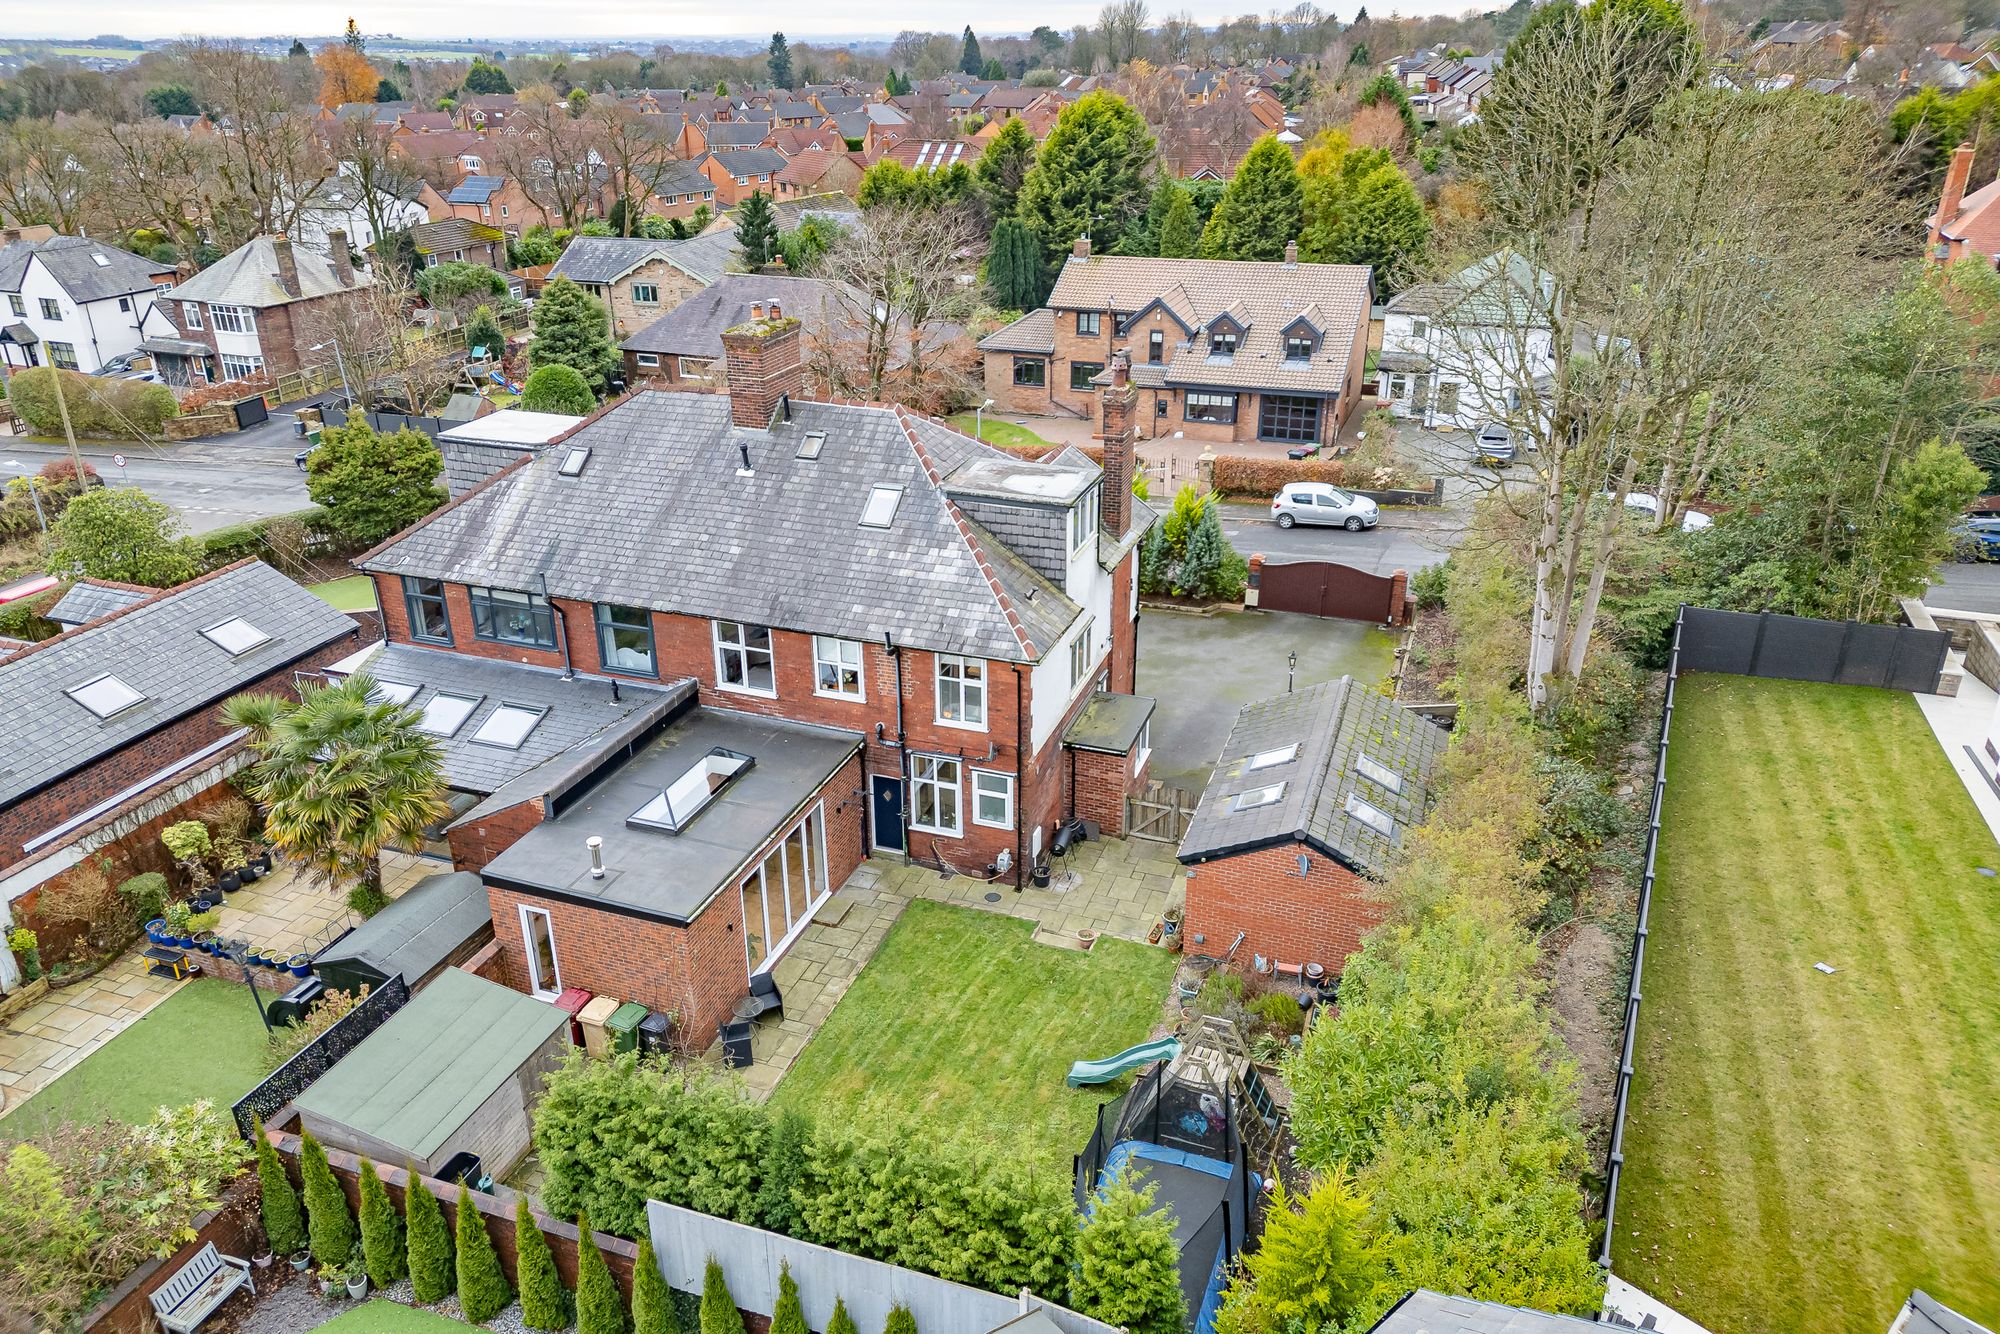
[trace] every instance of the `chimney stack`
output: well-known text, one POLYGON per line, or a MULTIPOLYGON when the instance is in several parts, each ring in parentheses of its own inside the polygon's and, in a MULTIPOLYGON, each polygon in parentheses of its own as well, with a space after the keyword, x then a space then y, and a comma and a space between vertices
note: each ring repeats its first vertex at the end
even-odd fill
POLYGON ((767 318, 762 303, 752 303, 751 319, 722 333, 732 423, 739 427, 767 431, 784 396, 803 393, 803 348, 800 321, 783 316, 776 302, 771 307, 767 318))
POLYGON ((285 292, 295 298, 302 294, 291 240, 285 233, 278 233, 273 236, 273 247, 278 267, 278 281, 285 292))
POLYGON ((343 229, 333 229, 328 235, 331 257, 337 280, 343 288, 355 285, 355 271, 347 234, 343 229))
POLYGON ((1288 240, 1285 246, 1284 255, 1284 263, 1288 266, 1296 266, 1298 259, 1298 245, 1296 240, 1288 240))
POLYGON ((1137 396, 1129 378, 1130 358, 1128 351, 1118 351, 1111 359, 1111 382, 1101 396, 1103 454, 1103 478, 1100 511, 1102 524, 1115 540, 1123 539, 1129 529, 1134 465, 1134 424, 1137 396))
POLYGON ((21 229, 14 227, 8 227, 0 230, 0 245, 11 244, 20 240, 22 235, 21 229))
POLYGON ((1955 221, 1965 194, 1975 150, 1971 143, 1961 143, 1954 151, 1946 175, 1939 209, 1930 229, 1929 242, 1932 257, 1941 259, 1949 257, 1942 252, 1948 244, 1943 239, 1943 230, 1955 221))
POLYGON ((1089 258, 1091 251, 1091 242, 1087 233, 1078 237, 1073 244, 1072 254, 1074 258, 1083 259, 1089 258))

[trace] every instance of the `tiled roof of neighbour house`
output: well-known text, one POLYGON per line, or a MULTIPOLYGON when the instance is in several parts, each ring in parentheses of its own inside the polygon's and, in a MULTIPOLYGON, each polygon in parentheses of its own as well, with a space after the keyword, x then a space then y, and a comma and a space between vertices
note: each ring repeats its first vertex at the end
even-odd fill
POLYGON ((1977 253, 1989 255, 2000 254, 2000 178, 1964 196, 1955 215, 1948 219, 1941 219, 1934 211, 1929 220, 1939 227, 1943 237, 1961 242, 1977 253))
POLYGON ((454 123, 449 113, 436 111, 425 112, 415 111, 405 111, 399 117, 400 124, 406 129, 420 133, 429 133, 449 131, 453 128, 454 123))
POLYGON ((1545 324, 1556 297, 1553 277, 1517 254, 1495 254, 1475 262, 1445 281, 1412 285, 1387 302, 1389 312, 1432 316, 1464 306, 1464 313, 1454 317, 1462 323, 1511 327, 1517 323, 1545 324))
POLYGON ((102 582, 86 579, 74 583, 54 605, 44 613, 45 618, 69 627, 81 626, 154 595, 158 591, 133 585, 102 582))
POLYGON ((957 111, 971 111, 978 105, 980 94, 973 91, 958 91, 948 95, 945 100, 946 107, 950 110, 957 111))
POLYGON ((819 107, 810 102, 786 100, 775 103, 772 108, 775 117, 782 119, 817 119, 822 113, 819 107))
POLYGON ((549 278, 566 277, 578 283, 602 285, 614 282, 654 259, 662 257, 672 245, 670 241, 633 237, 600 237, 578 236, 571 239, 549 274, 549 278))
POLYGON ((505 177, 491 175, 473 175, 467 177, 454 186, 446 197, 447 203, 485 204, 505 186, 505 177))
POLYGON ((884 102, 869 102, 862 110, 872 124, 884 126, 904 126, 912 123, 912 118, 900 107, 884 102))
POLYGON ((1032 87, 1015 87, 1001 86, 993 89, 984 95, 979 105, 983 110, 1021 110, 1045 94, 1046 90, 1032 87))
POLYGON ((13 802, 171 722, 220 702, 246 685, 357 632, 356 622, 270 567, 251 559, 155 595, 47 640, 0 663, 0 805, 13 802), (266 638, 237 654, 202 634, 240 616, 266 638), (128 688, 100 687, 113 704, 127 702, 103 717, 67 694, 108 677, 128 688))
POLYGON ((862 111, 867 99, 856 95, 822 94, 817 99, 822 110, 828 115, 836 116, 862 111))
POLYGON ((482 148, 485 142, 484 138, 478 131, 464 130, 452 130, 423 134, 405 136, 392 140, 392 149, 414 160, 430 161, 456 157, 469 149, 482 148))
POLYGON ((1602 1330, 1607 1326, 1583 1318, 1554 1314, 1419 1289, 1409 1294, 1369 1329, 1368 1334, 1573 1334, 1585 1329, 1602 1330))
POLYGON ((41 241, 20 240, 0 249, 0 291, 18 292, 31 259, 38 260, 69 296, 79 303, 103 300, 153 288, 155 275, 172 273, 172 265, 163 265, 97 239, 57 235, 41 241))
POLYGON ((983 339, 978 346, 983 351, 1054 354, 1055 349, 1054 314, 1047 307, 1027 312, 1020 318, 983 339))
POLYGON ((829 117, 829 122, 836 133, 845 140, 865 138, 875 122, 864 112, 856 112, 836 114, 829 117))
POLYGON ((838 192, 826 192, 772 203, 774 220, 782 231, 795 228, 808 218, 814 218, 848 227, 861 226, 862 218, 859 207, 851 197, 838 192))
POLYGON ((784 170, 778 173, 774 180, 793 186, 808 187, 821 181, 829 171, 841 164, 855 165, 844 152, 830 152, 814 144, 794 155, 784 170))
POLYGON ((774 131, 772 137, 774 149, 795 159, 813 146, 837 153, 844 150, 844 143, 836 132, 825 126, 814 125, 791 127, 774 131))
POLYGON ((303 246, 292 247, 300 290, 296 296, 286 291, 279 281, 279 267, 272 237, 260 235, 165 294, 164 299, 242 305, 263 309, 373 285, 373 277, 357 271, 351 284, 342 285, 330 260, 303 246))
POLYGON ((708 154, 729 174, 738 178, 780 172, 787 162, 784 156, 770 149, 754 148, 716 150, 708 154))
POLYGON ((723 356, 721 333, 751 319, 751 306, 777 302, 787 314, 804 322, 809 333, 827 327, 839 306, 831 284, 813 278, 740 274, 726 275, 624 341, 620 346, 627 351, 706 357, 723 356))
POLYGON ((732 148, 753 148, 760 145, 769 132, 769 126, 765 123, 742 121, 717 122, 706 129, 705 137, 711 151, 732 148))
POLYGON ((1359 874, 1380 874, 1407 830, 1425 817, 1430 773, 1448 745, 1448 735, 1437 725, 1348 676, 1242 707, 1177 854, 1184 864, 1292 842, 1308 844, 1359 874), (1386 832, 1367 822, 1370 811, 1391 821, 1386 832), (1271 797, 1263 802, 1243 801, 1247 793, 1271 797))
POLYGON ((651 184, 653 193, 662 196, 686 194, 712 195, 715 188, 714 182, 690 163, 677 160, 662 165, 655 174, 651 184))
POLYGON ((1350 350, 1370 307, 1370 271, 1368 266, 1250 261, 1224 261, 1092 256, 1066 260, 1046 305, 1056 310, 1112 311, 1125 318, 1139 313, 1158 297, 1196 330, 1192 345, 1177 347, 1167 366, 1166 383, 1179 386, 1337 394, 1346 382, 1350 350), (1319 347, 1309 360, 1291 362, 1284 357, 1284 330, 1309 305, 1324 313, 1319 347), (1236 321, 1247 325, 1233 357, 1204 356, 1205 330, 1218 314, 1233 309, 1236 321))
POLYGON ((964 519, 946 493, 952 473, 970 461, 1010 456, 900 408, 800 400, 768 432, 735 428, 726 395, 642 392, 600 415, 560 442, 592 450, 580 475, 563 478, 557 466, 569 449, 548 450, 359 560, 362 569, 511 588, 539 588, 545 575, 552 597, 634 604, 687 615, 730 618, 875 642, 887 634, 899 643, 1008 661, 1033 661, 1050 651, 1080 610, 1062 592, 964 519), (898 487, 904 492, 887 527, 863 527, 860 518, 876 487, 898 487), (797 457, 809 432, 826 433, 814 459, 797 457), (750 475, 741 475, 743 450, 750 455, 750 475))
POLYGON ((501 229, 466 218, 454 217, 438 221, 416 224, 408 229, 413 244, 420 254, 433 254, 482 244, 505 243, 505 234, 501 229))

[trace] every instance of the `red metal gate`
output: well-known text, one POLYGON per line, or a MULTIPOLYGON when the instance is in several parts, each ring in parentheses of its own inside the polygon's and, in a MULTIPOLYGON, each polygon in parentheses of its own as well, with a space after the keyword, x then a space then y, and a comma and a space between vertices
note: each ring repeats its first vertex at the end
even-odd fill
POLYGON ((1389 576, 1381 576, 1333 562, 1309 561, 1270 562, 1259 556, 1251 560, 1251 586, 1256 595, 1255 605, 1265 610, 1299 612, 1316 616, 1365 620, 1383 624, 1407 624, 1409 609, 1406 597, 1407 574, 1400 570, 1389 576))

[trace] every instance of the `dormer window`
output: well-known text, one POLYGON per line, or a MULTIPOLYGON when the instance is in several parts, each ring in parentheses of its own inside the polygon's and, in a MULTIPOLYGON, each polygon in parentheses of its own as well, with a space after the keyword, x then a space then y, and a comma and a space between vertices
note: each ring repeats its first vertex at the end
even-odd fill
POLYGON ((1210 331, 1209 352, 1211 356, 1233 357, 1238 347, 1239 333, 1233 328, 1224 326, 1210 331))
POLYGON ((1285 340, 1285 361, 1309 361, 1316 351, 1316 340, 1309 332, 1301 330, 1288 334, 1285 340))

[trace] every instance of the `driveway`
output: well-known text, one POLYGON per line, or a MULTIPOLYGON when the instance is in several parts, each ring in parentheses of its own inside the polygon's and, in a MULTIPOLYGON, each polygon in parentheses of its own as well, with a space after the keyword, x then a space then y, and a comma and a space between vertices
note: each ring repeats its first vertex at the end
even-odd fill
POLYGON ((1963 611, 2000 614, 2000 562, 1946 562, 1940 566, 1933 582, 1923 596, 1923 601, 1931 607, 1963 611))
POLYGON ((1287 691, 1288 656, 1297 653, 1295 685, 1301 687, 1350 675, 1371 685, 1385 680, 1392 668, 1397 635, 1362 622, 1324 619, 1293 613, 1242 611, 1203 616, 1149 609, 1142 612, 1138 635, 1137 693, 1159 700, 1151 729, 1153 779, 1199 793, 1243 705, 1287 691))
POLYGON ((1411 573, 1443 561, 1462 536, 1467 516, 1463 510, 1448 508, 1387 511, 1376 529, 1353 534, 1338 528, 1296 527, 1286 531, 1271 521, 1268 503, 1223 503, 1218 510, 1225 538, 1246 557, 1260 553, 1274 559, 1333 561, 1384 576, 1401 569, 1411 573))

